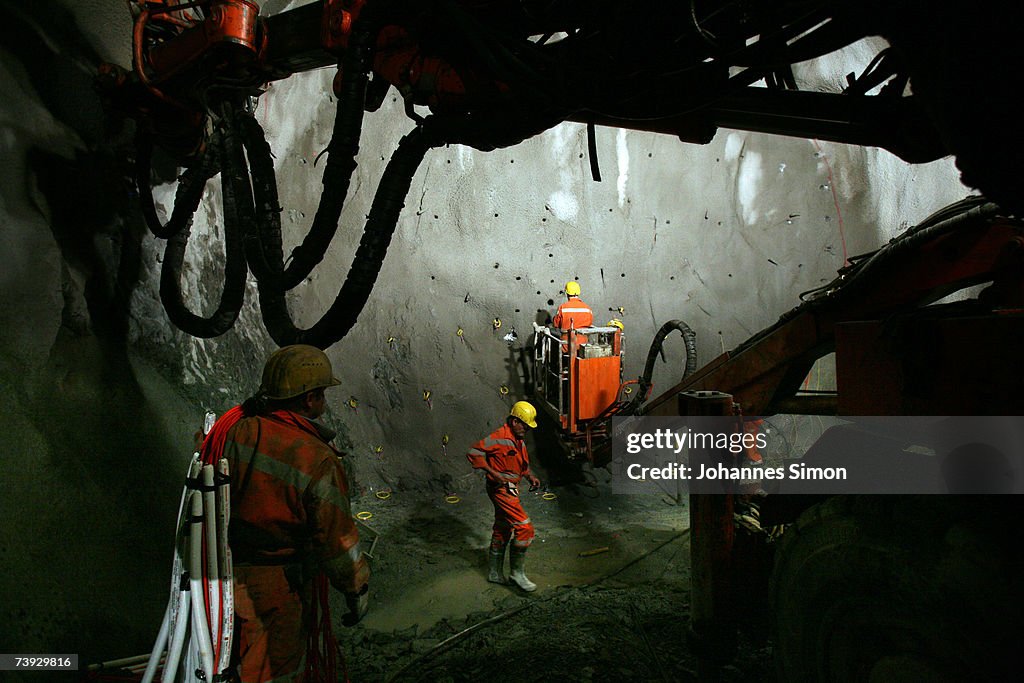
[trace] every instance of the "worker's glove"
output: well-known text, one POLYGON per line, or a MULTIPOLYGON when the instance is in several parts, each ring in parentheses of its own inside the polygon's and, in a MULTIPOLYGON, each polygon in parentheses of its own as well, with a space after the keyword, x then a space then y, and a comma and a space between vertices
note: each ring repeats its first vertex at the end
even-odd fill
POLYGON ((344 626, 350 627, 355 625, 365 616, 368 611, 368 584, 364 584, 362 590, 358 593, 346 593, 345 596, 348 613, 343 616, 342 622, 344 626))

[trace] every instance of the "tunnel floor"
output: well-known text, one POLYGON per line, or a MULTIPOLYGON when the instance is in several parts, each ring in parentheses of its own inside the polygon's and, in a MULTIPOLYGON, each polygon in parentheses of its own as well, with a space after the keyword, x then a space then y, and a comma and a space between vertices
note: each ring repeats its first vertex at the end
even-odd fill
MULTIPOLYGON (((371 515, 362 534, 367 544, 379 533, 373 553, 370 614, 355 628, 335 630, 352 683, 403 681, 686 681, 695 677, 696 661, 688 645, 690 561, 687 506, 675 505, 669 496, 614 496, 600 475, 579 484, 552 488, 546 500, 541 492, 523 493, 523 503, 538 532, 527 561, 527 573, 539 588, 532 594, 486 581, 486 552, 493 512, 482 486, 459 495, 459 502, 446 502, 445 497, 392 493, 385 501, 365 494, 355 509, 371 515)), ((723 680, 773 680, 770 643, 741 634, 739 657, 721 672, 723 680)), ((333 609, 344 609, 335 594, 333 609)))

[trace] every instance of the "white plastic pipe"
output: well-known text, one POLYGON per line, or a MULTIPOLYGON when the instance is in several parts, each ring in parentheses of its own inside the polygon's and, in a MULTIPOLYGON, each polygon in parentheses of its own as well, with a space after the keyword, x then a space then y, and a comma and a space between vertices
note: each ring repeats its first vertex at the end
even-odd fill
POLYGON ((219 552, 218 525, 216 506, 217 493, 214 489, 214 465, 206 464, 202 470, 203 490, 204 530, 206 543, 205 550, 205 564, 209 605, 209 626, 212 650, 215 661, 213 670, 216 671, 216 661, 220 644, 221 610, 221 589, 218 559, 219 552))
MULTIPOLYGON (((148 667, 150 659, 149 659, 148 655, 146 660, 137 664, 124 667, 129 671, 136 675, 142 675, 148 667)), ((158 666, 164 663, 166 658, 163 654, 157 661, 157 666, 158 666)))
POLYGON ((224 672, 230 664, 233 641, 234 615, 233 592, 233 570, 228 542, 228 533, 230 514, 230 485, 228 481, 229 467, 227 459, 222 458, 218 463, 218 470, 222 476, 222 483, 217 488, 218 558, 221 575, 221 601, 222 621, 220 634, 221 642, 217 667, 218 673, 224 672))
POLYGON ((175 630, 168 651, 161 679, 162 683, 172 683, 176 680, 178 667, 186 636, 190 604, 189 591, 178 591, 178 601, 177 614, 178 626, 175 630))
MULTIPOLYGON (((170 642, 167 653, 161 681, 172 680, 180 661, 180 657, 189 628, 188 608, 189 604, 189 595, 182 590, 183 556, 185 552, 185 545, 188 529, 187 525, 188 503, 190 499, 189 488, 186 484, 183 488, 179 504, 176 528, 168 608, 165 614, 168 632, 166 637, 170 642), (168 669, 172 678, 168 678, 168 669)), ((196 451, 189 463, 186 476, 188 480, 195 480, 201 470, 200 454, 196 451)), ((148 668, 158 666, 151 657, 147 670, 147 675, 153 676, 156 672, 150 673, 148 668)))
MULTIPOLYGON (((168 639, 171 613, 173 609, 172 604, 173 594, 169 599, 157 638, 148 660, 144 674, 142 678, 142 683, 152 683, 157 667, 166 647, 168 639)), ((125 660, 124 664, 130 663, 125 660)))
POLYGON ((204 600, 205 592, 203 584, 203 566, 202 549, 203 527, 203 501, 201 492, 195 490, 192 494, 191 510, 192 514, 190 536, 190 557, 189 570, 193 636, 200 655, 200 663, 208 681, 213 679, 214 670, 212 650, 204 600))

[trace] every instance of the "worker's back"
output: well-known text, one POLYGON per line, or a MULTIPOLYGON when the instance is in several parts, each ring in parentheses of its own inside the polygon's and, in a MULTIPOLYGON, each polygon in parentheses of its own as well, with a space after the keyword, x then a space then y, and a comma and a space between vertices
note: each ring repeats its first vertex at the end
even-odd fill
POLYGON ((561 304, 552 321, 553 325, 561 330, 578 329, 592 326, 593 322, 593 313, 590 307, 577 296, 570 296, 567 301, 561 304))

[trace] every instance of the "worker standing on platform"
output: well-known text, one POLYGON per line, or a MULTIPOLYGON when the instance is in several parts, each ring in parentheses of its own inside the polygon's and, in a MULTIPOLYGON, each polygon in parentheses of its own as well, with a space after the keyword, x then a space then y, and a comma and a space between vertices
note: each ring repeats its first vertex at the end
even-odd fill
POLYGON ((327 586, 318 575, 321 571, 335 588, 345 594, 349 612, 344 621, 352 625, 366 613, 369 570, 360 550, 359 536, 350 511, 348 483, 338 452, 331 443, 333 432, 315 421, 326 409, 324 389, 338 385, 327 356, 315 346, 295 345, 279 349, 266 360, 259 393, 222 415, 202 446, 228 459, 231 473, 231 509, 229 543, 233 556, 240 680, 245 683, 306 680, 316 672, 319 651, 307 650, 311 625, 314 594, 327 586))
POLYGON ((527 578, 524 570, 525 556, 534 536, 534 528, 519 499, 518 483, 525 478, 533 491, 540 485, 540 480, 532 473, 524 437, 528 428, 536 428, 536 408, 526 400, 514 403, 504 425, 472 446, 466 457, 474 468, 483 470, 486 476, 486 491, 494 506, 495 514, 492 537, 489 552, 489 568, 488 581, 506 584, 503 572, 505 549, 511 539, 510 560, 510 578, 522 591, 533 592, 537 586, 527 578))
POLYGON ((593 322, 593 313, 590 307, 580 299, 581 290, 578 282, 570 281, 565 284, 564 292, 567 300, 560 305, 552 321, 553 326, 561 330, 578 329, 591 326, 593 322))

